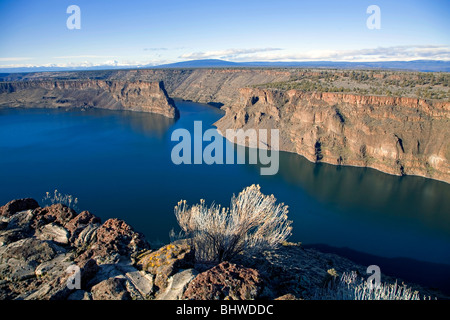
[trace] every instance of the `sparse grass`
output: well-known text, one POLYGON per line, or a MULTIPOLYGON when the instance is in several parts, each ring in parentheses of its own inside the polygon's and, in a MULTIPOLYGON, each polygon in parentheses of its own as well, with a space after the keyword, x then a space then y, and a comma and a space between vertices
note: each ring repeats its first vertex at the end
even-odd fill
POLYGON ((77 211, 78 209, 77 205, 78 203, 78 198, 75 197, 69 194, 62 194, 57 190, 55 189, 53 193, 48 192, 47 191, 45 196, 42 200, 43 204, 46 205, 59 204, 57 203, 63 204, 72 209, 77 211))
MULTIPOLYGON (((371 282, 358 277, 355 272, 349 273, 344 273, 339 280, 336 273, 333 268, 330 273, 330 269, 327 275, 331 280, 327 282, 327 287, 317 290, 312 298, 314 300, 421 300, 420 296, 418 291, 414 291, 406 286, 405 284, 400 285, 396 282, 392 284, 386 283, 375 284, 371 282)), ((431 299, 431 297, 423 297, 423 299, 431 299)))

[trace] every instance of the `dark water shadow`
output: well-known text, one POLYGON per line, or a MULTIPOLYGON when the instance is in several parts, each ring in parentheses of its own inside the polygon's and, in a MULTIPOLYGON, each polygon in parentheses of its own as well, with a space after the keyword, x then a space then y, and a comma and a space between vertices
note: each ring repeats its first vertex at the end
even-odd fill
MULTIPOLYGON (((280 180, 292 186, 299 187, 325 207, 333 211, 339 211, 339 215, 352 219, 361 219, 363 215, 366 222, 382 225, 387 223, 393 225, 407 226, 429 231, 447 238, 450 236, 450 184, 417 176, 406 176, 402 177, 386 174, 371 168, 337 166, 321 163, 313 163, 299 155, 286 152, 280 152, 279 161, 279 170, 276 176, 267 179, 280 180)), ((263 165, 259 163, 248 167, 259 170, 263 165)))
POLYGON ((218 102, 208 102, 207 104, 214 107, 219 108, 220 108, 225 104, 218 102))
POLYGON ((172 126, 177 122, 178 118, 170 118, 157 114, 152 113, 121 110, 108 110, 91 108, 86 110, 68 109, 70 111, 81 116, 88 116, 96 118, 114 117, 121 125, 130 127, 134 132, 148 136, 152 136, 161 137, 165 135, 171 126, 172 126))

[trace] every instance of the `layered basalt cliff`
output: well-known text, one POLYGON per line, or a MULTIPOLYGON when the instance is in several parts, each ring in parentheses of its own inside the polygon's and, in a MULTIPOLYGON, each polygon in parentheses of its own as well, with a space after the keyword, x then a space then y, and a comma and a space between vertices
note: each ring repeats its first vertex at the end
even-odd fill
POLYGON ((106 80, 43 80, 41 81, 32 81, 6 82, 0 83, 0 106, 9 107, 31 107, 54 108, 62 107, 79 108, 77 107, 87 108, 92 107, 97 108, 117 110, 126 110, 156 113, 168 117, 173 118, 177 117, 177 111, 173 102, 168 96, 165 90, 162 82, 128 81, 106 80))
POLYGON ((227 114, 215 124, 222 133, 227 129, 275 128, 280 130, 280 150, 297 153, 314 162, 325 162, 330 164, 369 167, 388 173, 398 175, 417 175, 450 182, 450 134, 449 130, 450 102, 433 102, 411 98, 351 95, 353 94, 305 92, 294 90, 284 91, 265 89, 241 88, 238 100, 224 108, 227 114))
POLYGON ((121 81, 129 81, 133 82, 137 81, 156 82, 163 81, 165 87, 170 97, 204 103, 217 102, 215 103, 228 104, 234 102, 239 96, 239 88, 246 87, 263 83, 286 81, 290 79, 291 73, 285 70, 257 69, 137 69, 135 70, 116 70, 73 72, 50 72, 23 74, 18 74, 0 75, 0 81, 14 82, 33 81, 50 81, 71 80, 75 79, 80 80, 98 80, 121 81))
MULTIPOLYGON (((202 103, 215 103, 224 107, 227 115, 216 124, 221 131, 230 128, 280 128, 280 146, 282 150, 299 154, 314 162, 324 162, 332 164, 371 167, 387 173, 399 175, 418 175, 450 183, 450 149, 449 102, 442 100, 349 93, 321 92, 283 89, 297 79, 314 79, 324 73, 324 82, 328 73, 320 71, 312 72, 293 69, 139 69, 135 70, 115 70, 80 72, 62 72, 1 75, 0 80, 9 81, 0 85, 0 106, 92 106, 136 110, 146 110, 172 116, 177 113, 163 101, 168 99, 163 88, 144 88, 152 83, 163 81, 169 96, 202 103), (281 89, 270 89, 270 84, 284 84, 281 89), (153 91, 157 97, 149 99, 153 91), (86 88, 81 90, 70 86, 86 88)), ((409 95, 423 87, 429 79, 443 82, 436 88, 443 91, 445 80, 439 80, 442 75, 386 72, 375 72, 366 80, 351 79, 351 71, 348 77, 330 71, 327 76, 338 78, 337 82, 329 82, 338 87, 350 81, 350 85, 360 84, 364 90, 377 84, 389 90, 392 81, 408 80, 407 87, 396 87, 399 91, 408 89, 409 95), (379 78, 387 78, 381 83, 373 83, 379 78)))

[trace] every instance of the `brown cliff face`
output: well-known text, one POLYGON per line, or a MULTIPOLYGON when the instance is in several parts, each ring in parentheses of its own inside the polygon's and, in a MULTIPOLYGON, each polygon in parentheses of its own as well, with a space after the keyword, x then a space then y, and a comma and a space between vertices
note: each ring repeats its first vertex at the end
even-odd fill
POLYGON ((51 72, 20 74, 12 74, 5 76, 0 76, 3 81, 14 81, 18 82, 27 81, 54 81, 74 79, 79 79, 84 81, 92 79, 100 80, 123 81, 129 81, 134 82, 138 81, 155 82, 163 81, 165 87, 170 97, 193 101, 203 103, 215 102, 225 104, 233 103, 239 96, 239 88, 270 82, 286 81, 290 79, 291 72, 283 70, 255 69, 148 69, 126 70, 113 70, 78 72, 51 72))
POLYGON ((54 81, 48 80, 38 81, 8 82, 0 83, 0 107, 40 107, 47 108, 70 107, 82 107, 87 108, 92 107, 106 109, 126 110, 156 113, 167 117, 174 118, 177 116, 177 111, 172 101, 168 96, 165 90, 162 82, 126 81, 80 80, 58 80, 54 81))
POLYGON ((280 150, 297 153, 314 162, 324 162, 337 165, 366 166, 391 174, 424 176, 450 183, 450 134, 449 130, 450 110, 450 102, 431 102, 419 99, 396 97, 364 96, 348 94, 305 92, 296 90, 282 91, 263 89, 242 88, 240 92, 240 97, 232 104, 225 107, 226 115, 215 124, 222 133, 227 129, 276 128, 280 130, 280 150))
MULTIPOLYGON (((214 102, 223 104, 227 115, 216 124, 219 129, 236 128, 280 128, 280 146, 282 150, 297 153, 312 161, 343 165, 366 166, 388 173, 400 175, 418 175, 450 182, 449 112, 450 103, 442 100, 426 100, 408 97, 395 97, 324 92, 304 92, 300 90, 280 90, 249 87, 273 83, 290 81, 293 76, 310 78, 321 75, 322 70, 316 72, 298 70, 276 69, 138 69, 134 70, 112 70, 81 72, 58 72, 19 74, 10 74, 0 79, 16 82, 0 83, 0 106, 56 107, 61 106, 91 106, 135 110, 147 105, 146 109, 171 116, 175 112, 162 101, 160 109, 142 102, 151 88, 142 89, 143 83, 163 81, 169 96, 202 103, 214 102), (72 89, 54 89, 55 83, 59 86, 85 86, 84 90, 72 89), (20 88, 32 88, 23 94, 18 93, 20 88), (38 83, 47 83, 44 89, 38 83)), ((416 81, 420 75, 394 72, 387 74, 383 72, 373 74, 373 78, 399 79, 416 81)), ((392 86, 388 83, 383 83, 388 89, 392 86)))

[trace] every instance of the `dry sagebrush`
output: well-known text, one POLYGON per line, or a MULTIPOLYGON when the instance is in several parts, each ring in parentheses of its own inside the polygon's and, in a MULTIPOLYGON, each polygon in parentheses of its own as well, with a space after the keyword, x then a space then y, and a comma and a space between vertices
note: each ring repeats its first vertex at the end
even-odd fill
POLYGON ((50 192, 46 192, 46 196, 42 199, 42 201, 44 205, 48 205, 59 204, 57 203, 63 204, 72 209, 77 210, 78 210, 77 203, 78 205, 78 198, 75 197, 69 194, 63 194, 59 192, 59 191, 55 189, 52 195, 50 192))
POLYGON ((253 185, 244 189, 237 197, 233 195, 229 209, 213 204, 209 207, 205 206, 205 201, 201 199, 200 203, 189 208, 184 200, 179 202, 175 209, 175 214, 182 231, 186 237, 190 238, 195 251, 197 261, 206 262, 219 262, 231 259, 240 253, 245 252, 251 254, 269 249, 274 249, 289 237, 292 229, 291 224, 287 217, 288 207, 283 204, 276 204, 276 199, 273 195, 267 196, 261 193, 259 185, 253 185))
MULTIPOLYGON (((418 291, 414 291, 405 284, 398 285, 397 281, 394 283, 380 283, 377 285, 368 280, 358 277, 356 272, 352 271, 351 273, 344 273, 338 281, 330 283, 329 287, 316 289, 312 297, 313 300, 421 300, 421 298, 418 291)), ((423 296, 423 300, 431 300, 432 297, 423 296)))

